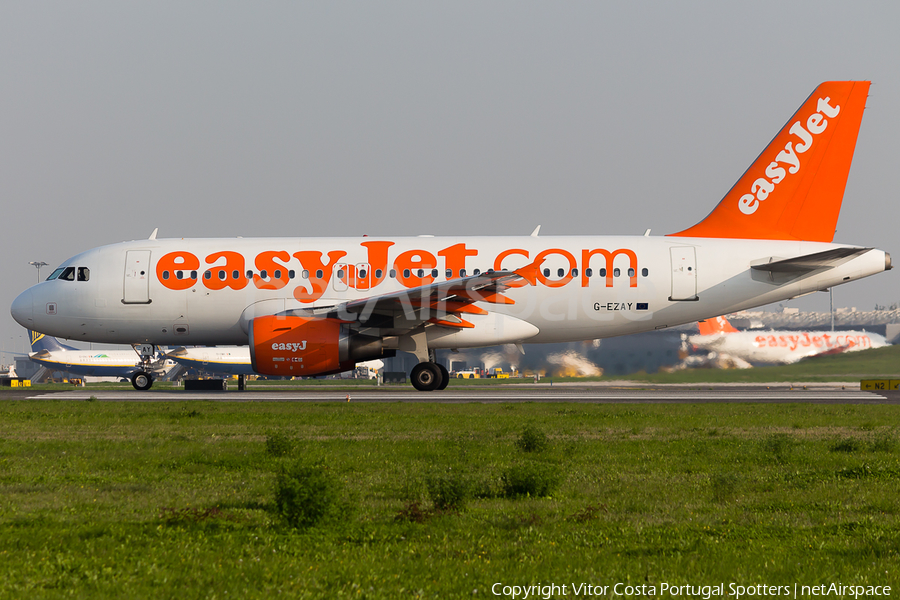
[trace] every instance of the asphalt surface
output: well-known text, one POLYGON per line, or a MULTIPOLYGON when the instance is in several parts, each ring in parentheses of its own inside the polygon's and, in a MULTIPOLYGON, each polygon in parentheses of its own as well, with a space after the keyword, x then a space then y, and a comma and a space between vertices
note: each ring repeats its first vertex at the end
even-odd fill
POLYGON ((417 392, 410 387, 355 388, 351 389, 315 388, 252 387, 246 391, 186 391, 158 385, 145 393, 131 389, 111 390, 95 390, 83 388, 61 391, 47 391, 3 388, 0 392, 0 399, 73 400, 87 400, 93 397, 100 401, 148 401, 163 402, 208 401, 248 402, 257 401, 310 402, 429 402, 435 403, 564 402, 589 403, 743 403, 900 404, 900 391, 876 392, 860 391, 858 383, 830 384, 693 385, 624 385, 545 384, 501 385, 489 387, 461 387, 433 392, 417 392))

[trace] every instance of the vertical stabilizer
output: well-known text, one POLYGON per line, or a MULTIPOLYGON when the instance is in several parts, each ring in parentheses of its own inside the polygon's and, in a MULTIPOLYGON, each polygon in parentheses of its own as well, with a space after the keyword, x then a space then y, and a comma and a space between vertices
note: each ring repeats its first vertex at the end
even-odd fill
POLYGON ((63 345, 54 337, 37 332, 29 330, 29 334, 31 342, 31 348, 33 353, 40 352, 45 350, 49 352, 72 351, 77 349, 73 347, 63 345))
POLYGON ((699 334, 703 336, 728 333, 736 333, 739 331, 733 327, 723 315, 718 317, 704 320, 698 322, 699 330, 699 334))
POLYGON ((824 82, 811 95, 706 219, 688 229, 671 235, 689 237, 798 240, 829 242, 833 239, 870 84, 866 81, 824 82))

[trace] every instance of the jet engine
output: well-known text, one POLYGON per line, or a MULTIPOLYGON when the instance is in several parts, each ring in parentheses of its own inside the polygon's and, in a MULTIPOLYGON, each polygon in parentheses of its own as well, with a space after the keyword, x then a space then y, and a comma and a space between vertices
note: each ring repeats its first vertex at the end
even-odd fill
POLYGON ((337 319, 271 315, 254 318, 251 322, 249 336, 252 369, 260 374, 279 376, 314 376, 335 373, 353 369, 356 363, 396 355, 394 350, 385 350, 382 337, 363 335, 352 330, 349 323, 337 319))

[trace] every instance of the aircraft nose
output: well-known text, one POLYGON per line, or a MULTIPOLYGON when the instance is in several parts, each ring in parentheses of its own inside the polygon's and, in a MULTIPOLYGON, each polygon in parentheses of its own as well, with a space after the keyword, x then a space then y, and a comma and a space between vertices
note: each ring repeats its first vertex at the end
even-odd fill
POLYGON ((29 289, 20 294, 12 303, 10 311, 13 318, 22 326, 29 329, 33 329, 33 298, 32 291, 29 289))

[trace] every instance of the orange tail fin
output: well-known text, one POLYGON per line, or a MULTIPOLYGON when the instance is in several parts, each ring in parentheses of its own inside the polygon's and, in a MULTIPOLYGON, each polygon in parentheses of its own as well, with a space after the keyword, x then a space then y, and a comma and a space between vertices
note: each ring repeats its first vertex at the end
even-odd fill
POLYGON ((702 222, 672 236, 757 239, 801 240, 829 242, 833 239, 870 83, 871 82, 824 82, 811 95, 712 212, 702 222))
POLYGON ((727 320, 723 315, 718 317, 704 320, 698 322, 700 336, 711 335, 722 333, 737 333, 738 331, 727 320))

